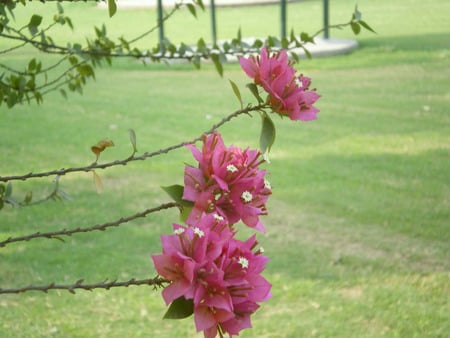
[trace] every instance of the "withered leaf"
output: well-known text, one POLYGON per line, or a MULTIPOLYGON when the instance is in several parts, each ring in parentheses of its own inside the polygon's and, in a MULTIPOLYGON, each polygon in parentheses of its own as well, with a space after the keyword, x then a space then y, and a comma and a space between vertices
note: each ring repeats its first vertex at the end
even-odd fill
POLYGON ((115 145, 114 144, 113 141, 107 139, 103 139, 96 144, 91 147, 91 151, 97 156, 97 160, 101 152, 103 152, 107 147, 111 147, 115 145))

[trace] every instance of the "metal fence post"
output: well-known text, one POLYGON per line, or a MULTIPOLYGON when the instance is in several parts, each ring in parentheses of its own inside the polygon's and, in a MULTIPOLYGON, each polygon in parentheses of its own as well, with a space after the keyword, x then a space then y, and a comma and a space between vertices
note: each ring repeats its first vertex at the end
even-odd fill
POLYGON ((329 38, 329 0, 323 0, 323 18, 324 34, 324 38, 327 39, 329 38))
POLYGON ((216 23, 215 8, 215 2, 214 0, 210 0, 211 21, 212 39, 213 46, 214 45, 216 45, 217 39, 216 23))
POLYGON ((160 52, 163 53, 164 53, 165 50, 164 45, 164 34, 163 15, 162 0, 157 0, 157 22, 159 30, 158 29, 159 36, 160 52))
POLYGON ((286 38, 286 18, 287 8, 286 1, 288 0, 280 0, 281 14, 281 39, 286 38))

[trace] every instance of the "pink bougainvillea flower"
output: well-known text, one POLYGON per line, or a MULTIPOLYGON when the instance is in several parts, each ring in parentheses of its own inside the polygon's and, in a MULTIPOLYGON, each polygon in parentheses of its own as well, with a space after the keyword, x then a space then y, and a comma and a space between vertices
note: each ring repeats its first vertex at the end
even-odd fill
POLYGON ((271 284, 261 275, 269 258, 262 255, 262 249, 257 249, 256 234, 244 241, 236 239, 233 227, 229 225, 224 217, 216 213, 203 213, 198 221, 190 226, 174 225, 174 234, 161 236, 163 250, 162 254, 152 256, 155 267, 158 273, 171 283, 163 290, 163 299, 168 304, 183 296, 186 300, 192 300, 194 319, 197 331, 203 331, 205 338, 212 338, 219 334, 238 335, 241 330, 251 327, 251 321, 250 317, 259 307, 259 303, 270 299, 271 284))
POLYGON ((242 68, 247 75, 253 79, 255 84, 260 86, 267 92, 268 96, 267 101, 270 105, 273 111, 283 116, 288 116, 292 120, 298 120, 307 121, 315 119, 319 110, 312 105, 321 97, 313 90, 309 90, 310 78, 301 75, 296 77, 296 72, 288 58, 287 52, 283 50, 270 55, 266 47, 261 49, 260 55, 246 58, 240 57, 240 63, 242 68))
POLYGON ((259 150, 242 149, 232 146, 226 148, 219 133, 215 132, 210 135, 203 135, 203 146, 201 151, 192 145, 188 145, 194 157, 198 162, 198 167, 189 166, 185 167, 183 199, 194 202, 194 206, 187 221, 188 225, 197 222, 203 213, 216 213, 225 218, 229 224, 233 224, 241 220, 248 226, 264 232, 264 227, 258 216, 267 214, 265 204, 271 192, 271 186, 265 178, 266 172, 258 167, 263 161, 259 150))

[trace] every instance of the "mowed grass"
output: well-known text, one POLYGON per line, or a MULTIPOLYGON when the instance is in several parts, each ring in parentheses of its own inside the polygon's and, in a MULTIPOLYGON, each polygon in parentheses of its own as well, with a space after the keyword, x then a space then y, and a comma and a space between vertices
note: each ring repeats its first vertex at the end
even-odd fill
MULTIPOLYGON (((313 79, 313 85, 322 96, 317 105, 321 110, 318 120, 307 124, 274 118, 278 135, 267 168, 274 191, 269 203, 269 216, 264 219, 268 234, 258 236, 270 259, 265 275, 273 285, 273 296, 253 317, 253 329, 242 332, 242 337, 449 337, 449 282, 450 138, 450 29, 447 22, 450 5, 447 1, 384 1, 358 3, 364 17, 378 33, 357 36, 361 48, 349 55, 300 62, 296 68, 313 79)), ((151 151, 198 136, 225 115, 239 108, 227 80, 235 80, 244 94, 248 80, 237 64, 226 65, 224 80, 207 64, 198 72, 188 65, 142 65, 130 60, 120 60, 111 68, 98 69, 96 81, 88 84, 82 97, 72 93, 66 101, 56 93, 48 96, 42 105, 25 105, 9 110, 1 106, 0 135, 0 176, 90 164, 95 158, 88 148, 102 138, 111 138, 116 146, 106 150, 99 161, 125 158, 132 152, 127 129, 135 129, 139 152, 151 151)), ((159 292, 143 286, 72 294, 60 291, 0 296, 0 336, 9 337, 122 337, 197 337, 192 319, 177 321, 161 320, 166 308, 159 292)), ((40 239, 0 247, 0 288, 56 283, 69 284, 83 277, 87 283, 116 279, 147 278, 156 275, 149 256, 160 251, 159 234, 171 232, 171 224, 179 219, 176 210, 167 210, 100 233, 78 234, 61 241, 40 239)), ((71 201, 43 204, 25 208, 4 208, 0 213, 0 239, 42 231, 50 231, 109 222, 170 200, 158 187, 182 182, 184 162, 194 163, 186 148, 153 159, 97 172, 103 178, 104 192, 97 195, 90 172, 61 177, 61 187, 71 195, 71 201)), ((275 21, 276 6, 219 9, 220 39, 234 35, 239 21, 245 35, 277 34, 278 28, 263 23, 275 21)), ((67 4, 67 14, 73 17, 78 36, 90 32, 90 25, 105 21, 119 32, 138 33, 142 26, 129 24, 154 15, 153 11, 122 11, 109 22, 105 12, 84 4, 67 4)), ((256 147, 260 128, 259 116, 241 117, 221 128, 226 144, 256 147)), ((320 2, 307 1, 290 5, 289 22, 297 29, 313 31, 320 26, 320 2)), ((179 29, 192 18, 178 13, 167 34, 185 41, 209 33, 207 12, 192 22, 192 29, 179 29)), ((12 183, 16 197, 24 196, 31 189, 36 199, 51 190, 52 178, 12 183)), ((353 8, 345 1, 333 1, 331 10, 334 23, 347 20, 353 8)), ((12 56, 9 63, 27 59, 30 51, 12 56)), ((332 31, 332 36, 351 37, 350 31, 332 31)), ((252 233, 241 226, 242 237, 252 233)), ((28 14, 36 9, 27 5, 28 14)))

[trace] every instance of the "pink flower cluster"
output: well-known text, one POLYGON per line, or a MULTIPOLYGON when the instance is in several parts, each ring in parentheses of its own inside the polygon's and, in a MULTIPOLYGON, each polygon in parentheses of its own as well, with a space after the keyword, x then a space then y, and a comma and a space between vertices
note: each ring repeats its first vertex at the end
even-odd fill
POLYGON ((315 119, 319 110, 313 106, 320 96, 315 91, 309 89, 310 83, 310 78, 302 75, 296 77, 296 71, 289 62, 287 53, 285 50, 269 55, 267 48, 263 48, 258 56, 251 56, 247 58, 240 57, 240 63, 242 68, 247 75, 253 79, 255 84, 261 86, 268 94, 268 102, 271 106, 272 110, 282 116, 288 116, 292 120, 298 120, 307 121, 315 119))
POLYGON ((238 335, 242 329, 251 327, 250 315, 254 313, 259 307, 258 303, 270 299, 270 283, 260 275, 264 268, 268 258, 262 255, 262 248, 255 251, 257 244, 254 234, 244 242, 234 238, 235 233, 225 219, 216 213, 202 214, 194 226, 188 226, 174 225, 174 235, 162 236, 163 254, 151 256, 157 272, 164 278, 172 282, 161 292, 167 305, 180 297, 193 301, 194 319, 197 331, 204 331, 205 338, 214 338, 217 334, 238 335))
POLYGON ((187 145, 198 162, 197 167, 185 166, 183 199, 194 203, 186 222, 188 226, 174 225, 174 234, 161 236, 163 250, 162 254, 151 256, 158 274, 171 282, 162 292, 165 303, 169 304, 181 298, 192 303, 194 318, 197 331, 203 331, 206 338, 211 338, 227 334, 231 337, 238 334, 243 329, 251 327, 250 317, 259 307, 259 303, 270 298, 271 285, 261 274, 268 260, 262 253, 262 248, 256 249, 257 243, 255 234, 245 241, 237 240, 234 224, 241 220, 247 225, 262 232, 265 230, 258 216, 266 214, 265 202, 271 193, 270 183, 265 179, 265 171, 259 169, 261 153, 256 150, 242 149, 232 146, 226 147, 219 133, 215 132, 208 136, 203 135, 203 145, 201 151, 192 145, 187 145))
POLYGON ((257 167, 264 161, 260 159, 260 151, 247 149, 243 150, 234 146, 226 147, 219 133, 215 132, 208 136, 204 135, 203 140, 203 146, 201 151, 192 145, 188 145, 194 157, 198 162, 198 167, 186 166, 184 178, 185 185, 183 199, 194 202, 194 206, 186 223, 193 224, 200 218, 202 214, 214 212, 225 218, 230 225, 241 221, 248 226, 263 232, 264 227, 258 216, 267 214, 265 204, 271 192, 271 185, 265 178, 266 172, 257 167))

